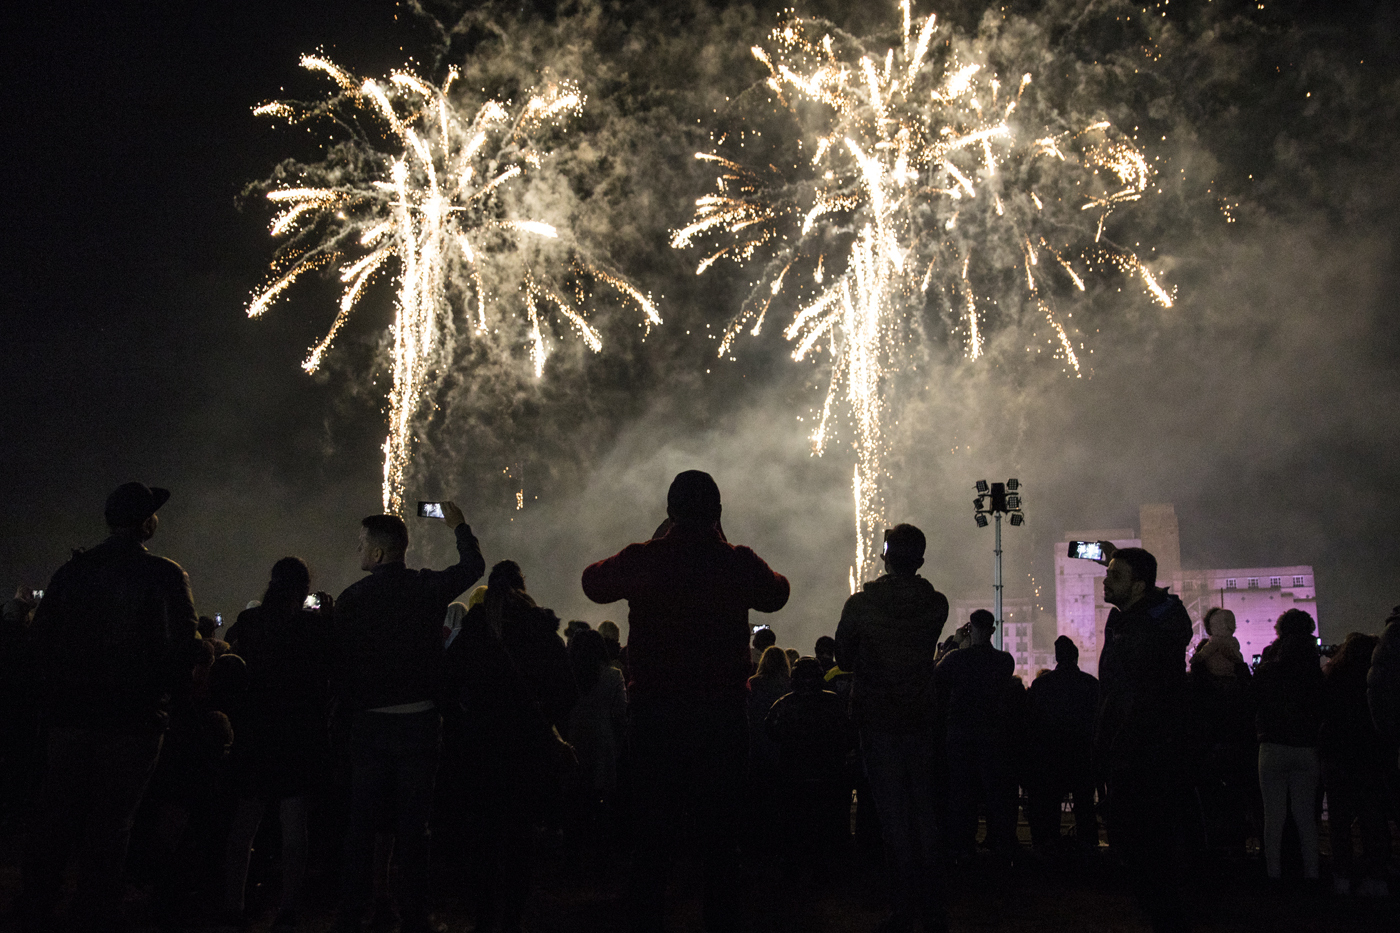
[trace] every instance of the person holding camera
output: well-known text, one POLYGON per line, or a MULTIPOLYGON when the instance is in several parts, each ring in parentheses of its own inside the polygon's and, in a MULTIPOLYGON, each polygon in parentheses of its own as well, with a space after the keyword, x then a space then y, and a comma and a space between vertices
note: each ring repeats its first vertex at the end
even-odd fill
POLYGON ((339 714, 349 717, 351 790, 337 931, 356 931, 371 899, 376 813, 393 811, 400 870, 402 933, 436 930, 427 910, 429 826, 441 738, 441 717, 433 696, 443 649, 442 622, 449 604, 482 576, 486 567, 477 540, 455 503, 442 502, 443 521, 453 530, 459 561, 443 571, 408 569, 404 561, 409 539, 406 523, 396 515, 373 515, 362 520, 358 550, 361 568, 369 574, 346 589, 335 602, 336 654, 332 676, 339 714))

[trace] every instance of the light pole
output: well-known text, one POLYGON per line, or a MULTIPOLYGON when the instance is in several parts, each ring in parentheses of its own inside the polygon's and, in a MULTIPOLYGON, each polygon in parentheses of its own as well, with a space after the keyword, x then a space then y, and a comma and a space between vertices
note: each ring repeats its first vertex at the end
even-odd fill
POLYGON ((1002 514, 1008 514, 1011 526, 1018 526, 1024 523, 1019 490, 1019 480, 1013 478, 1004 483, 993 483, 989 485, 985 480, 976 480, 975 487, 978 495, 974 501, 976 525, 981 529, 988 526, 988 515, 992 516, 995 528, 994 567, 994 614, 997 625, 994 636, 994 646, 1000 650, 1003 646, 1003 597, 1001 519, 1002 514))

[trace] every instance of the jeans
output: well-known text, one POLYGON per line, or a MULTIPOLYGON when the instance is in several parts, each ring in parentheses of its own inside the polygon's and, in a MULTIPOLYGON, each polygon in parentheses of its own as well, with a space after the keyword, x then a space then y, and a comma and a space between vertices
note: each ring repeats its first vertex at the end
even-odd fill
POLYGON ((733 700, 681 700, 638 702, 631 709, 629 723, 635 844, 629 894, 630 925, 634 933, 658 933, 663 927, 665 907, 664 898, 671 851, 681 818, 689 811, 697 831, 704 864, 703 927, 712 933, 729 933, 738 927, 741 896, 737 854, 747 749, 747 726, 743 696, 733 700))
POLYGON ((888 868, 892 871, 895 914, 902 922, 921 921, 929 928, 937 928, 946 922, 946 909, 937 822, 932 794, 934 737, 931 729, 907 734, 862 730, 860 737, 862 755, 881 826, 888 868))
POLYGON ((1319 874, 1319 847, 1315 800, 1320 770, 1317 748, 1313 747, 1297 747, 1272 743, 1261 743, 1259 747, 1259 780, 1264 803, 1264 844, 1267 873, 1272 880, 1281 876, 1281 853, 1285 814, 1291 809, 1301 844, 1305 879, 1317 879, 1319 874))
POLYGON ((24 890, 18 910, 25 924, 41 930, 52 915, 60 895, 63 872, 75 843, 83 843, 76 900, 66 929, 99 930, 119 925, 124 870, 130 836, 137 810, 158 759, 162 742, 161 734, 123 734, 83 729, 53 728, 48 736, 48 771, 37 812, 24 873, 24 890))
POLYGON ((436 709, 415 713, 358 712, 350 723, 351 779, 349 821, 345 842, 340 905, 343 917, 355 921, 371 902, 375 833, 379 824, 394 826, 401 887, 399 900, 405 925, 422 923, 427 917, 427 891, 430 845, 429 825, 441 738, 441 717, 436 709))

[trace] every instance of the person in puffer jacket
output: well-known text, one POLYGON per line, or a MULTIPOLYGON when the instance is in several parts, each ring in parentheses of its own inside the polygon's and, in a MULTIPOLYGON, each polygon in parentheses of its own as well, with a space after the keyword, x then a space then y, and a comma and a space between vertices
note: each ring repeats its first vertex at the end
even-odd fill
POLYGON ((924 563, 925 535, 913 525, 901 524, 887 531, 882 556, 887 572, 847 600, 835 635, 837 666, 853 674, 852 699, 865 766, 882 828, 886 854, 895 873, 895 923, 905 925, 921 921, 928 930, 946 929, 946 910, 937 858, 939 847, 932 794, 935 714, 934 665, 941 634, 949 612, 948 598, 916 572, 924 563))

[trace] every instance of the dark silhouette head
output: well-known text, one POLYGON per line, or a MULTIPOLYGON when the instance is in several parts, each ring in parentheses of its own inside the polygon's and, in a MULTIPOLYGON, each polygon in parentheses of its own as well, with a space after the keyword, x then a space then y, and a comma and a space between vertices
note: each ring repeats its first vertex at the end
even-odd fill
POLYGON ((718 522, 722 513, 720 490, 710 474, 695 469, 679 473, 674 479, 668 491, 667 504, 667 514, 675 524, 707 526, 718 522))
POLYGON ((984 609, 978 609, 971 613, 969 620, 972 631, 990 634, 995 630, 996 622, 994 615, 991 611, 984 609))
POLYGON ((921 530, 912 524, 902 523, 886 530, 882 557, 889 572, 898 575, 912 575, 923 565, 927 539, 921 530))
POLYGON ((824 635, 817 639, 814 649, 815 659, 826 669, 833 665, 836 647, 834 637, 824 635))
POLYGON ((753 648, 761 652, 772 646, 776 645, 776 636, 772 629, 766 626, 762 626, 753 634, 752 641, 753 648))
POLYGON ((290 603, 299 606, 310 592, 310 574, 306 563, 298 557, 284 557, 273 565, 270 575, 270 580, 262 601, 267 606, 286 604, 290 603))
POLYGON ((1054 650, 1057 663, 1067 663, 1077 665, 1079 656, 1079 650, 1075 643, 1067 636, 1061 635, 1054 641, 1054 650))
POLYGON ((158 524, 156 513, 170 497, 170 491, 159 487, 149 487, 137 482, 129 482, 120 486, 110 494, 105 503, 104 518, 112 533, 134 537, 143 541, 152 537, 158 524))
POLYGON ((1292 636, 1311 636, 1315 630, 1315 622, 1312 616, 1303 610, 1294 608, 1286 611, 1277 619, 1275 626, 1276 635, 1280 638, 1292 636))
POLYGON ((799 693, 816 693, 824 689, 824 672, 820 662, 816 658, 806 657, 800 659, 792 666, 791 681, 793 691, 799 693))
POLYGON ((577 685, 581 692, 586 692, 592 689, 600 679, 603 669, 609 664, 609 655, 604 638, 600 633, 592 629, 577 629, 568 643, 567 652, 577 685))
POLYGON ((197 620, 197 630, 201 639, 208 640, 215 638, 219 627, 219 623, 214 618, 200 615, 197 620))
POLYGON ((488 577, 488 595, 494 590, 499 589, 525 591, 525 580, 521 569, 518 563, 512 560, 502 560, 493 566, 488 577))
POLYGON ((363 518, 360 540, 361 565, 363 570, 370 570, 377 566, 404 560, 409 541, 407 527, 402 518, 395 515, 375 515, 363 518))

